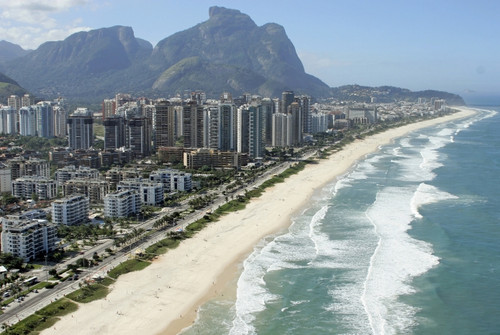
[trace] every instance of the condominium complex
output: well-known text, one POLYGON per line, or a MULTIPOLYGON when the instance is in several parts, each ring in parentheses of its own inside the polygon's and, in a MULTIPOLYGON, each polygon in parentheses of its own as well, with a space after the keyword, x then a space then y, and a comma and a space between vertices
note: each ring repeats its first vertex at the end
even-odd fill
POLYGON ((84 223, 88 221, 89 209, 89 200, 86 196, 82 195, 74 195, 64 198, 55 200, 52 204, 52 222, 56 224, 73 225, 84 223))
POLYGON ((65 182, 76 178, 89 179, 93 179, 97 180, 100 176, 99 170, 83 166, 77 168, 73 165, 71 165, 58 169, 55 173, 55 178, 58 187, 62 187, 65 182))
POLYGON ((37 176, 27 176, 25 177, 21 177, 12 182, 12 195, 24 199, 31 199, 35 196, 40 200, 49 200, 55 198, 57 194, 57 187, 55 181, 45 177, 37 176))
POLYGON ((42 176, 48 178, 50 174, 50 166, 49 162, 41 159, 35 158, 31 158, 27 159, 23 157, 16 157, 7 161, 11 169, 12 176, 12 180, 25 176, 42 176))
POLYGON ((10 215, 2 218, 1 249, 2 253, 9 253, 15 256, 20 257, 26 262, 34 259, 38 256, 47 254, 47 253, 56 249, 58 240, 57 235, 57 226, 44 219, 24 219, 17 216, 10 215))
POLYGON ((158 206, 162 204, 164 200, 164 191, 162 183, 148 181, 141 178, 136 178, 134 179, 129 179, 121 181, 117 186, 117 191, 129 190, 133 190, 139 193, 142 204, 152 206, 158 206))
POLYGON ((137 190, 124 190, 109 194, 104 198, 104 217, 109 218, 125 218, 131 215, 135 214, 139 212, 141 207, 141 196, 137 190))
POLYGON ((104 198, 110 191, 110 184, 103 180, 80 178, 75 178, 64 182, 63 187, 63 195, 68 196, 74 194, 82 194, 89 198, 90 203, 97 203, 102 202, 104 198))
POLYGON ((162 183, 165 192, 183 191, 191 191, 192 187, 192 183, 191 174, 171 169, 163 169, 161 170, 157 170, 150 173, 149 180, 156 183, 162 183))

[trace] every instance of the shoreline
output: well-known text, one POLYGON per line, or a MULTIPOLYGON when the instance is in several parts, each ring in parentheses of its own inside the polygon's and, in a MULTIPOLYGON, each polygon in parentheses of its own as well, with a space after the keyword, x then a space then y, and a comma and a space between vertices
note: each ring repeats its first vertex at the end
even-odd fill
POLYGON ((287 178, 284 183, 277 184, 265 191, 259 198, 253 199, 248 203, 245 209, 222 216, 217 222, 211 223, 193 237, 182 242, 180 246, 162 255, 144 270, 123 275, 113 285, 107 298, 86 304, 80 304, 78 311, 63 317, 53 326, 45 330, 40 334, 65 334, 77 331, 77 334, 134 334, 140 332, 144 334, 176 334, 196 321, 198 308, 209 300, 226 295, 235 295, 236 280, 241 270, 242 261, 253 251, 255 246, 265 237, 282 232, 290 226, 292 216, 305 207, 315 192, 345 173, 368 154, 375 152, 381 147, 412 131, 472 115, 476 112, 466 107, 458 108, 460 112, 391 129, 348 144, 341 150, 314 164, 308 164, 304 170, 287 178))

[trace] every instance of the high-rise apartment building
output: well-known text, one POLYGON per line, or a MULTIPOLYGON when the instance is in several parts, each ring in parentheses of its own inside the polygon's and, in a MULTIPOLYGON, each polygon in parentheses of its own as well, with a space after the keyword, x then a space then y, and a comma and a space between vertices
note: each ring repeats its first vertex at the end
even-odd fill
POLYGON ((54 135, 55 137, 64 138, 67 136, 67 114, 65 109, 61 106, 54 106, 53 110, 54 114, 54 135))
POLYGON ((10 106, 5 106, 7 107, 0 107, 0 134, 16 134, 17 132, 17 112, 14 108, 10 106))
POLYGON ((116 115, 110 116, 104 119, 103 123, 104 127, 104 149, 108 150, 112 149, 114 150, 125 146, 125 121, 123 117, 116 115))
POLYGON ((286 91, 282 92, 281 106, 280 111, 285 114, 288 112, 288 106, 294 102, 294 97, 295 99, 294 92, 292 91, 286 91))
POLYGON ((36 104, 35 108, 36 112, 37 134, 38 137, 50 138, 54 137, 54 130, 53 109, 51 103, 44 101, 45 102, 40 102, 36 104))
POLYGON ((151 153, 151 138, 152 138, 150 122, 146 117, 134 117, 125 121, 125 139, 126 147, 130 149, 135 157, 148 157, 151 153))
POLYGON ((162 100, 155 104, 155 111, 153 115, 154 143, 156 149, 160 147, 170 147, 175 146, 177 135, 176 122, 177 124, 177 111, 176 113, 177 106, 172 104, 166 100, 162 100))
POLYGON ((248 105, 242 105, 237 110, 237 141, 236 146, 237 152, 244 153, 249 153, 248 143, 249 145, 249 112, 248 105))
POLYGON ((293 116, 291 114, 275 113, 272 119, 272 147, 286 147, 292 145, 292 138, 291 133, 292 135, 293 116))
POLYGON ((218 120, 217 125, 218 143, 217 148, 222 151, 236 151, 236 109, 233 103, 221 103, 218 107, 218 114, 217 116, 218 120))
POLYGON ((203 106, 199 105, 192 101, 187 104, 183 106, 183 128, 184 148, 202 148, 204 143, 203 144, 204 135, 203 137, 204 123, 203 125, 204 113, 203 106))
POLYGON ((28 106, 20 108, 19 113, 19 131, 20 135, 27 136, 36 136, 37 134, 36 110, 33 106, 28 106))
POLYGON ((272 144, 272 117, 274 113, 274 106, 273 101, 269 98, 263 98, 261 102, 263 111, 264 123, 264 137, 265 145, 267 146, 271 146, 272 144))
POLYGON ((12 107, 13 108, 17 111, 22 107, 21 104, 21 99, 19 96, 15 95, 11 95, 10 97, 9 95, 7 102, 8 106, 12 107))
POLYGON ((296 100, 299 104, 301 109, 302 119, 302 129, 304 133, 311 133, 311 119, 310 102, 310 98, 307 96, 301 96, 297 98, 296 99, 296 100))
POLYGON ((93 120, 91 112, 85 108, 79 108, 69 116, 67 121, 68 127, 68 133, 69 147, 72 149, 89 149, 93 144, 93 120))
POLYGON ((248 120, 249 124, 248 129, 248 153, 249 157, 254 159, 256 158, 263 157, 264 153, 265 145, 265 137, 264 128, 265 122, 263 109, 261 105, 252 105, 248 107, 248 120))
POLYGON ((0 191, 1 193, 8 192, 10 193, 12 189, 12 183, 11 170, 9 166, 5 164, 1 163, 0 164, 0 191))
POLYGON ((299 103, 295 101, 288 106, 288 114, 292 114, 292 145, 296 146, 302 144, 303 140, 302 141, 303 128, 302 111, 299 103))
POLYGON ((21 99, 21 107, 26 107, 34 105, 34 97, 28 94, 25 94, 21 99))
POLYGON ((114 115, 115 115, 116 109, 116 100, 114 99, 104 99, 102 103, 102 114, 103 120, 114 115))

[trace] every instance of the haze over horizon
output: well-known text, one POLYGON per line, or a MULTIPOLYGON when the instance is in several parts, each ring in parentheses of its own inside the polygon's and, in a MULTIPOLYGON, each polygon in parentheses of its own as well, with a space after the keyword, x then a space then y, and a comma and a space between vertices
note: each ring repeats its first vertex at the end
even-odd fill
POLYGON ((239 10, 251 17, 258 26, 271 22, 283 25, 289 38, 294 45, 306 71, 333 87, 350 84, 370 86, 397 86, 415 91, 433 89, 459 94, 470 104, 482 102, 500 103, 500 64, 499 21, 500 3, 482 0, 476 1, 445 1, 435 2, 426 0, 413 3, 386 0, 377 2, 363 1, 326 1, 314 0, 306 3, 298 1, 265 1, 259 0, 252 2, 221 0, 210 2, 199 0, 184 2, 178 0, 157 2, 152 0, 140 1, 128 0, 99 2, 95 0, 70 0, 64 1, 36 0, 20 0, 15 2, 0 0, 0 36, 5 40, 20 45, 26 49, 35 49, 44 42, 62 40, 75 32, 119 25, 133 27, 136 37, 144 39, 155 45, 162 39, 207 20, 209 7, 218 6, 239 10))

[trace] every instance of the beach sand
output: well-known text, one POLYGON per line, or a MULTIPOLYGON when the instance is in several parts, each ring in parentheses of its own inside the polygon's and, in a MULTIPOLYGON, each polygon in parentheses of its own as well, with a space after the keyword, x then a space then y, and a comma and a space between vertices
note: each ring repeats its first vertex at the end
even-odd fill
POLYGON ((285 231, 291 223, 291 217, 306 206, 314 192, 348 171, 355 163, 395 138, 400 137, 411 131, 450 120, 465 117, 475 112, 463 108, 459 113, 396 128, 353 142, 340 151, 323 160, 318 164, 310 164, 301 172, 266 190, 262 196, 251 201, 243 210, 223 216, 218 222, 212 223, 190 239, 183 241, 179 247, 169 251, 154 261, 152 265, 141 271, 122 275, 112 287, 110 294, 104 299, 81 305, 77 311, 64 317, 52 327, 40 334, 90 334, 176 334, 194 322, 199 306, 211 299, 224 294, 235 294, 235 278, 239 275, 242 262, 253 250, 256 244, 267 236, 285 231))

